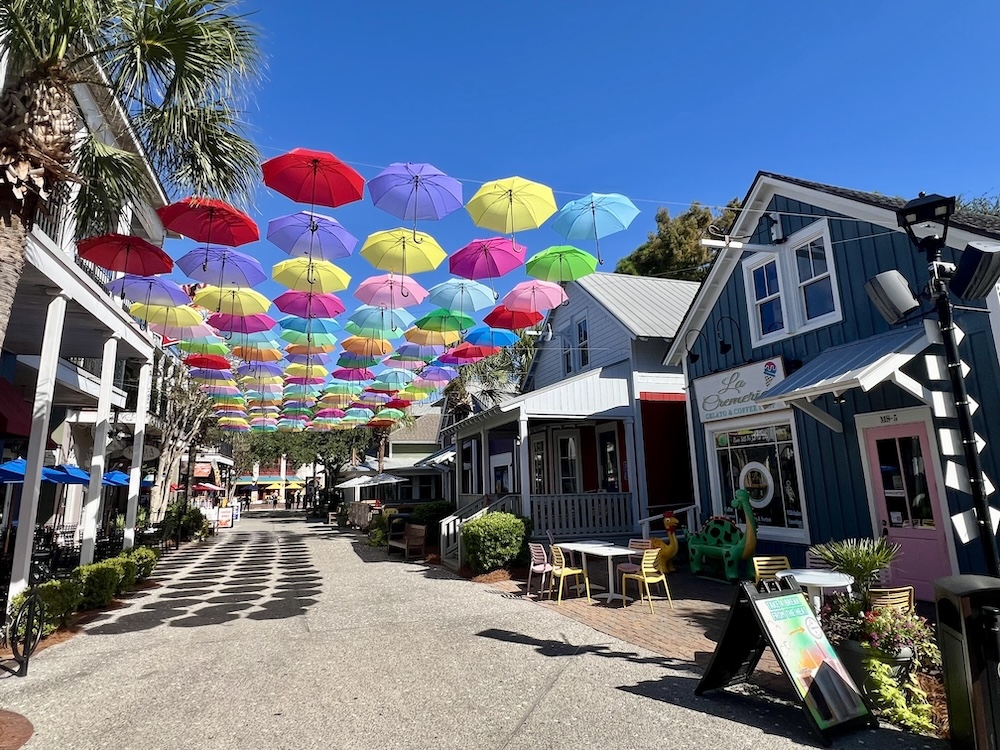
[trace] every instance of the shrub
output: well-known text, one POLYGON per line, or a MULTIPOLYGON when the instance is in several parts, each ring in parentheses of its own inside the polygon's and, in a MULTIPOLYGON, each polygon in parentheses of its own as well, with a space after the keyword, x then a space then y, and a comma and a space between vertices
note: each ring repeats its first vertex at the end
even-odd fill
POLYGON ((900 552, 901 546, 890 541, 886 537, 851 539, 815 545, 809 549, 830 565, 833 570, 847 574, 854 578, 854 586, 862 601, 867 601, 868 591, 877 580, 881 570, 889 566, 900 552))
POLYGON ((438 539, 440 533, 440 521, 455 511, 455 505, 448 501, 435 501, 416 505, 410 515, 410 523, 428 526, 428 538, 438 539))
POLYGON ((383 515, 372 516, 368 529, 369 545, 375 547, 388 547, 388 530, 389 516, 383 515))
MULTIPOLYGON (((44 617, 43 636, 48 636, 60 627, 68 624, 71 615, 79 607, 83 597, 83 587, 80 581, 71 578, 67 579, 49 581, 41 584, 38 590, 44 609, 44 617)), ((28 592, 22 592, 11 601, 11 612, 15 612, 27 598, 28 592)))
POLYGON ((530 520, 507 513, 498 512, 488 514, 462 525, 462 540, 467 562, 475 573, 483 573, 506 567, 517 563, 523 558, 530 535, 530 520))
POLYGON ((120 566, 111 560, 77 567, 73 572, 73 577, 81 583, 83 590, 83 596, 80 609, 93 609, 105 607, 111 603, 121 583, 122 573, 120 566))
POLYGON ((159 551, 150 547, 144 546, 135 548, 128 553, 136 564, 137 568, 136 581, 142 581, 148 578, 152 573, 160 557, 159 551))
POLYGON ((110 558, 106 562, 116 567, 120 575, 120 579, 117 587, 115 593, 119 595, 127 591, 135 584, 137 579, 138 565, 129 555, 124 553, 114 558, 110 558))

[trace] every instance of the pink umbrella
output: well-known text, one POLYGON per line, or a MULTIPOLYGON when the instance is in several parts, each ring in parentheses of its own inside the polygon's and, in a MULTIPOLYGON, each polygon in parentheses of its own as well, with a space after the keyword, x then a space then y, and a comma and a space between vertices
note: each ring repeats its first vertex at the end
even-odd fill
POLYGON ((336 379, 345 380, 351 382, 361 382, 370 380, 374 380, 374 375, 370 370, 363 368, 338 368, 331 373, 332 377, 336 379))
POLYGON ((271 330, 276 324, 276 320, 265 314, 257 314, 246 316, 236 316, 224 313, 215 313, 208 317, 207 323, 217 330, 236 333, 254 333, 271 330))
POLYGON ((327 409, 322 409, 316 412, 315 417, 318 418, 343 418, 345 415, 345 411, 340 409, 332 408, 327 409))
POLYGON ((525 263, 526 257, 526 248, 503 236, 494 238, 473 240, 449 258, 449 269, 452 274, 469 279, 490 279, 492 287, 492 280, 502 276, 525 263))
POLYGON ((332 293, 320 294, 298 291, 286 291, 273 300, 278 310, 287 314, 305 318, 332 318, 344 312, 346 308, 340 299, 332 293))
POLYGON ((202 323, 192 327, 184 327, 166 326, 155 323, 150 323, 149 328, 167 339, 172 339, 176 340, 185 339, 193 339, 205 336, 215 336, 216 332, 206 324, 202 323))
POLYGON ((369 305, 391 309, 408 307, 420 304, 429 293, 409 276, 397 274, 387 274, 368 278, 362 282, 355 291, 354 296, 362 302, 369 305))
POLYGON ((562 287, 556 283, 537 280, 529 280, 518 284, 503 298, 502 303, 508 310, 526 312, 543 312, 558 306, 569 300, 562 287))

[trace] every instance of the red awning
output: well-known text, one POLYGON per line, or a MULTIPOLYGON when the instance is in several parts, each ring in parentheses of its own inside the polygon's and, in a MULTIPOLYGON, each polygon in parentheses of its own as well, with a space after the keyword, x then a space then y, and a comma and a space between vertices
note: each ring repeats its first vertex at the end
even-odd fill
POLYGON ((640 401, 659 402, 683 402, 687 399, 684 393, 670 393, 648 392, 640 392, 640 401))
POLYGON ((29 436, 32 420, 32 406, 25 398, 22 392, 6 379, 0 378, 0 433, 25 437, 29 436))
POLYGON ((185 489, 184 485, 176 484, 171 484, 169 488, 169 491, 173 492, 180 491, 185 489))

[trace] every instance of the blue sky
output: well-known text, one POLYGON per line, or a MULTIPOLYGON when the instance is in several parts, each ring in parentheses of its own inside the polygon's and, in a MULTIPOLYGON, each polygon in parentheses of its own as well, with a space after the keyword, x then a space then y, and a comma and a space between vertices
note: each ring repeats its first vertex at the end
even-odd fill
MULTIPOLYGON (((266 159, 298 145, 330 151, 369 177, 393 161, 427 161, 465 181, 467 199, 481 182, 517 174, 552 186, 559 204, 591 191, 625 193, 643 211, 629 230, 602 240, 606 270, 645 239, 658 205, 679 213, 693 200, 715 205, 744 194, 759 168, 848 187, 910 197, 921 191, 975 195, 1000 192, 1000 143, 995 135, 1000 116, 994 34, 1000 26, 1000 4, 987 0, 956 3, 646 2, 441 2, 433 3, 246 0, 243 5, 262 29, 269 70, 246 117, 266 159)), ((398 220, 372 206, 367 200, 332 211, 362 242, 369 233, 399 225, 398 220)), ((462 210, 440 221, 421 223, 450 253, 475 237, 488 236, 462 210)), ((266 220, 301 208, 262 187, 252 212, 264 231, 266 220)), ((533 253, 562 240, 550 228, 517 235, 533 253)), ((286 257, 265 241, 247 248, 267 266, 286 257)), ((342 263, 357 281, 377 272, 358 256, 342 263)), ((446 277, 436 272, 418 278, 426 287, 446 277)), ((271 297, 283 290, 269 281, 259 288, 271 297)), ((188 243, 171 243, 170 254, 179 257, 188 243)))

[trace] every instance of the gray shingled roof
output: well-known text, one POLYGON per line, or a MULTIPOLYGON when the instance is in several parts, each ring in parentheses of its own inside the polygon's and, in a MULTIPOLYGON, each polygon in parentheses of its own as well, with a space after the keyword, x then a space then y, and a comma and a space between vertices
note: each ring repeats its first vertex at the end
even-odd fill
POLYGON ((594 273, 575 281, 638 337, 672 338, 678 329, 699 288, 698 282, 610 273, 594 273))
POLYGON ((397 443, 437 443, 442 414, 440 409, 436 409, 416 418, 412 424, 398 429, 390 433, 390 442, 397 443))
MULTIPOLYGON (((838 187, 765 171, 761 171, 758 176, 765 176, 818 191, 892 211, 905 205, 906 199, 874 193, 838 187)), ((965 230, 1000 239, 1000 217, 961 210, 957 210, 949 225, 965 230)))

